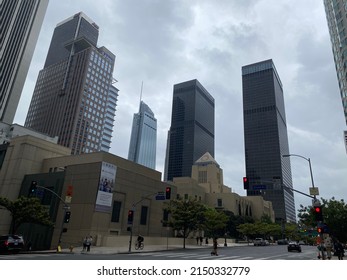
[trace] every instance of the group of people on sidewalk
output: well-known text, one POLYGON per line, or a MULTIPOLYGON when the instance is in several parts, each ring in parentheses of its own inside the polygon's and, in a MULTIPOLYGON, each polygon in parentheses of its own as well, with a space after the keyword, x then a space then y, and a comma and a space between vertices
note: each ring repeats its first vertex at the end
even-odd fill
POLYGON ((342 244, 342 243, 337 240, 333 240, 330 236, 326 236, 321 243, 317 245, 318 251, 318 258, 323 260, 328 259, 328 260, 332 259, 332 254, 336 255, 338 258, 338 260, 343 260, 344 254, 344 248, 342 244))

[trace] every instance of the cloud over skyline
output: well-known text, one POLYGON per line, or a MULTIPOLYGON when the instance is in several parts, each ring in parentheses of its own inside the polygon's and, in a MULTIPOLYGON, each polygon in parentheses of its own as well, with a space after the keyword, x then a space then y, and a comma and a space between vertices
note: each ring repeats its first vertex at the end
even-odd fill
MULTIPOLYGON (((167 135, 171 120, 173 84, 197 78, 215 99, 215 158, 224 171, 224 183, 240 195, 245 195, 242 185, 242 178, 245 174, 243 130, 242 87, 241 66, 272 58, 283 85, 290 152, 311 159, 315 184, 324 198, 347 199, 347 159, 343 139, 343 131, 346 127, 338 86, 323 2, 315 0, 281 0, 222 1, 196 0, 189 1, 177 0, 160 1, 156 0, 129 1, 101 0, 97 2, 89 0, 62 1, 50 0, 15 120, 16 124, 24 123, 38 73, 43 67, 54 28, 60 22, 78 12, 82 11, 100 27, 98 45, 106 47, 117 56, 115 65, 114 78, 118 80, 117 86, 120 90, 110 153, 127 158, 133 114, 138 111, 141 86, 143 80, 143 99, 153 111, 158 121, 157 170, 163 173, 167 135)), ((303 159, 291 157, 291 163, 294 188, 307 193, 311 183, 308 163, 303 159)), ((310 198, 295 193, 296 204, 311 205, 310 198)))

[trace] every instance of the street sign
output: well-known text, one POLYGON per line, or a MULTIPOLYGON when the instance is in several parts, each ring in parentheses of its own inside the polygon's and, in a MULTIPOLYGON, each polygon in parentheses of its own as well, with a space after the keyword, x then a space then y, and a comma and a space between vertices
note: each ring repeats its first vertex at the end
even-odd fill
POLYGON ((261 190, 266 189, 266 185, 256 185, 252 186, 253 190, 261 190))
POLYGON ((316 187, 310 187, 309 189, 310 195, 314 196, 315 195, 319 195, 319 189, 316 187))
POLYGON ((163 195, 159 194, 158 194, 155 196, 156 201, 157 200, 166 200, 164 193, 163 195))

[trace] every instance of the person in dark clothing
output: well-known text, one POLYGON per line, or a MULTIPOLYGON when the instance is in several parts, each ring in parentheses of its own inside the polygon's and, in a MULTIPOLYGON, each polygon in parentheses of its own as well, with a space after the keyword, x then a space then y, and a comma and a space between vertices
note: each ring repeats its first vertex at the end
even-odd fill
POLYGON ((344 249, 342 245, 338 240, 337 243, 335 245, 335 251, 337 255, 339 260, 343 260, 344 254, 344 249))
POLYGON ((213 238, 213 252, 212 250, 211 255, 213 255, 218 256, 218 252, 217 251, 218 245, 217 238, 213 238))

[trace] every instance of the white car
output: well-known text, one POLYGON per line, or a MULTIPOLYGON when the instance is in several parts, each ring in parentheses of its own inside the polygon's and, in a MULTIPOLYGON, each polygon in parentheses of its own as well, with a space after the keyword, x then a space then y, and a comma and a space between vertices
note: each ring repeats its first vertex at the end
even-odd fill
POLYGON ((255 238, 253 242, 254 246, 264 246, 269 244, 269 243, 268 241, 263 239, 264 238, 255 238))

